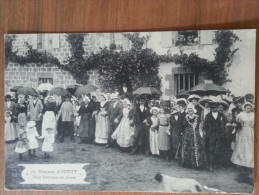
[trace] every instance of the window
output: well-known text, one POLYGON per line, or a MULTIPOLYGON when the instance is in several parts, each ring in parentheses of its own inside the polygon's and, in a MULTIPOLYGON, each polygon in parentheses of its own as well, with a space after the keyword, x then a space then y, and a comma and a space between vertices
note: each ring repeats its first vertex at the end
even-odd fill
POLYGON ((38 83, 39 85, 43 83, 48 83, 53 84, 53 78, 39 78, 38 83))
POLYGON ((193 87, 197 85, 198 85, 199 81, 198 80, 198 74, 176 74, 175 76, 176 80, 175 78, 176 84, 176 94, 178 94, 183 91, 188 91, 193 87))
POLYGON ((178 46, 194 45, 198 45, 199 43, 199 35, 198 31, 179 31, 177 36, 176 39, 175 45, 178 46))
POLYGON ((53 37, 51 36, 47 37, 50 38, 48 40, 48 44, 49 48, 53 48, 53 37))
POLYGON ((43 49, 44 35, 42 34, 38 34, 37 37, 37 48, 39 49, 43 49))
POLYGON ((115 37, 114 33, 111 33, 110 36, 110 42, 111 44, 115 44, 115 37))

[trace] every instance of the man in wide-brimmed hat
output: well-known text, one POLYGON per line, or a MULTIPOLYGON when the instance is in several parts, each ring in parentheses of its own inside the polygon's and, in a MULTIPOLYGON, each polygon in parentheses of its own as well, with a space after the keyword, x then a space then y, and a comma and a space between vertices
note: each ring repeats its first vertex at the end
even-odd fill
POLYGON ((146 103, 146 101, 144 97, 140 97, 139 101, 138 102, 135 106, 133 110, 134 115, 135 127, 135 134, 134 147, 131 154, 135 154, 139 148, 140 144, 146 155, 148 155, 150 154, 149 135, 149 131, 142 122, 150 115, 150 111, 146 103))
POLYGON ((65 133, 68 133, 69 136, 71 141, 74 142, 74 121, 73 106, 72 102, 70 100, 71 96, 67 94, 67 95, 64 96, 65 100, 62 104, 57 117, 58 120, 60 116, 61 117, 62 125, 61 124, 62 129, 60 131, 60 142, 64 142, 65 133))
POLYGON ((109 106, 109 118, 110 124, 108 134, 108 142, 106 146, 106 148, 111 147, 113 145, 113 141, 111 137, 111 136, 116 129, 119 123, 123 116, 123 106, 120 100, 117 93, 112 93, 111 96, 111 102, 109 106))
POLYGON ((226 131, 227 118, 221 113, 218 110, 219 103, 217 102, 210 102, 209 104, 210 104, 211 111, 210 113, 206 115, 204 123, 203 129, 205 133, 205 145, 209 166, 209 171, 213 171, 215 167, 215 165, 222 161, 222 139, 224 139, 226 135, 225 133, 226 131))

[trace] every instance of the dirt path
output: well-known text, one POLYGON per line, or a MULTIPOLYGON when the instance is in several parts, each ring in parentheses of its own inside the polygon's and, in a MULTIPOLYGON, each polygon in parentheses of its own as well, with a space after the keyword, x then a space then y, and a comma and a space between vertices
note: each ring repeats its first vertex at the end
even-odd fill
POLYGON ((37 158, 24 162, 19 160, 17 155, 14 151, 15 144, 6 144, 6 188, 11 189, 34 189, 57 190, 78 190, 101 191, 160 191, 159 185, 154 179, 155 174, 158 172, 177 177, 186 177, 195 179, 204 185, 218 189, 230 193, 252 193, 253 187, 247 184, 241 184, 235 181, 237 171, 233 168, 222 168, 216 171, 212 172, 205 170, 196 170, 184 168, 176 162, 168 162, 156 157, 146 157, 143 155, 132 155, 121 153, 115 148, 106 149, 102 146, 98 145, 72 143, 66 140, 64 143, 55 144, 55 151, 47 162, 44 161, 42 151, 37 151, 37 158), (90 165, 85 167, 87 175, 86 180, 92 184, 86 185, 24 185, 19 183, 23 181, 21 177, 22 168, 16 164, 26 164, 37 163, 41 164, 54 163, 90 163, 90 165))

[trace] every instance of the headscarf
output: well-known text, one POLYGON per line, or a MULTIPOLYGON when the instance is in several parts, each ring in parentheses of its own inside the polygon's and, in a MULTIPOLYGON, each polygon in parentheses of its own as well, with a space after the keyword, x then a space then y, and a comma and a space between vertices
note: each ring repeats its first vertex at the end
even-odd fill
POLYGON ((193 105, 194 104, 189 103, 186 108, 186 114, 188 111, 188 109, 193 109, 194 113, 198 112, 197 111, 193 105))
POLYGON ((150 113, 153 114, 153 110, 157 110, 159 113, 160 109, 157 107, 155 106, 150 109, 150 113))
POLYGON ((90 98, 87 96, 86 95, 83 99, 83 102, 87 101, 90 102, 90 98))
POLYGON ((248 107, 248 105, 252 107, 252 110, 254 108, 253 104, 252 104, 249 102, 245 102, 243 106, 242 105, 242 110, 244 110, 247 105, 248 107))

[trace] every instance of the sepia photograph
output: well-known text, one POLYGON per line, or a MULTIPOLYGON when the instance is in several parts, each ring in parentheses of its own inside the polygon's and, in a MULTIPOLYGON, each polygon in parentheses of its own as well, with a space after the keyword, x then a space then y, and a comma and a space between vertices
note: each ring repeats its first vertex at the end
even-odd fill
POLYGON ((202 30, 104 33, 61 33, 39 34, 6 34, 4 38, 5 60, 5 111, 4 115, 5 123, 5 189, 10 190, 54 190, 154 192, 203 193, 254 193, 254 135, 256 30, 250 28, 244 30, 202 30))

